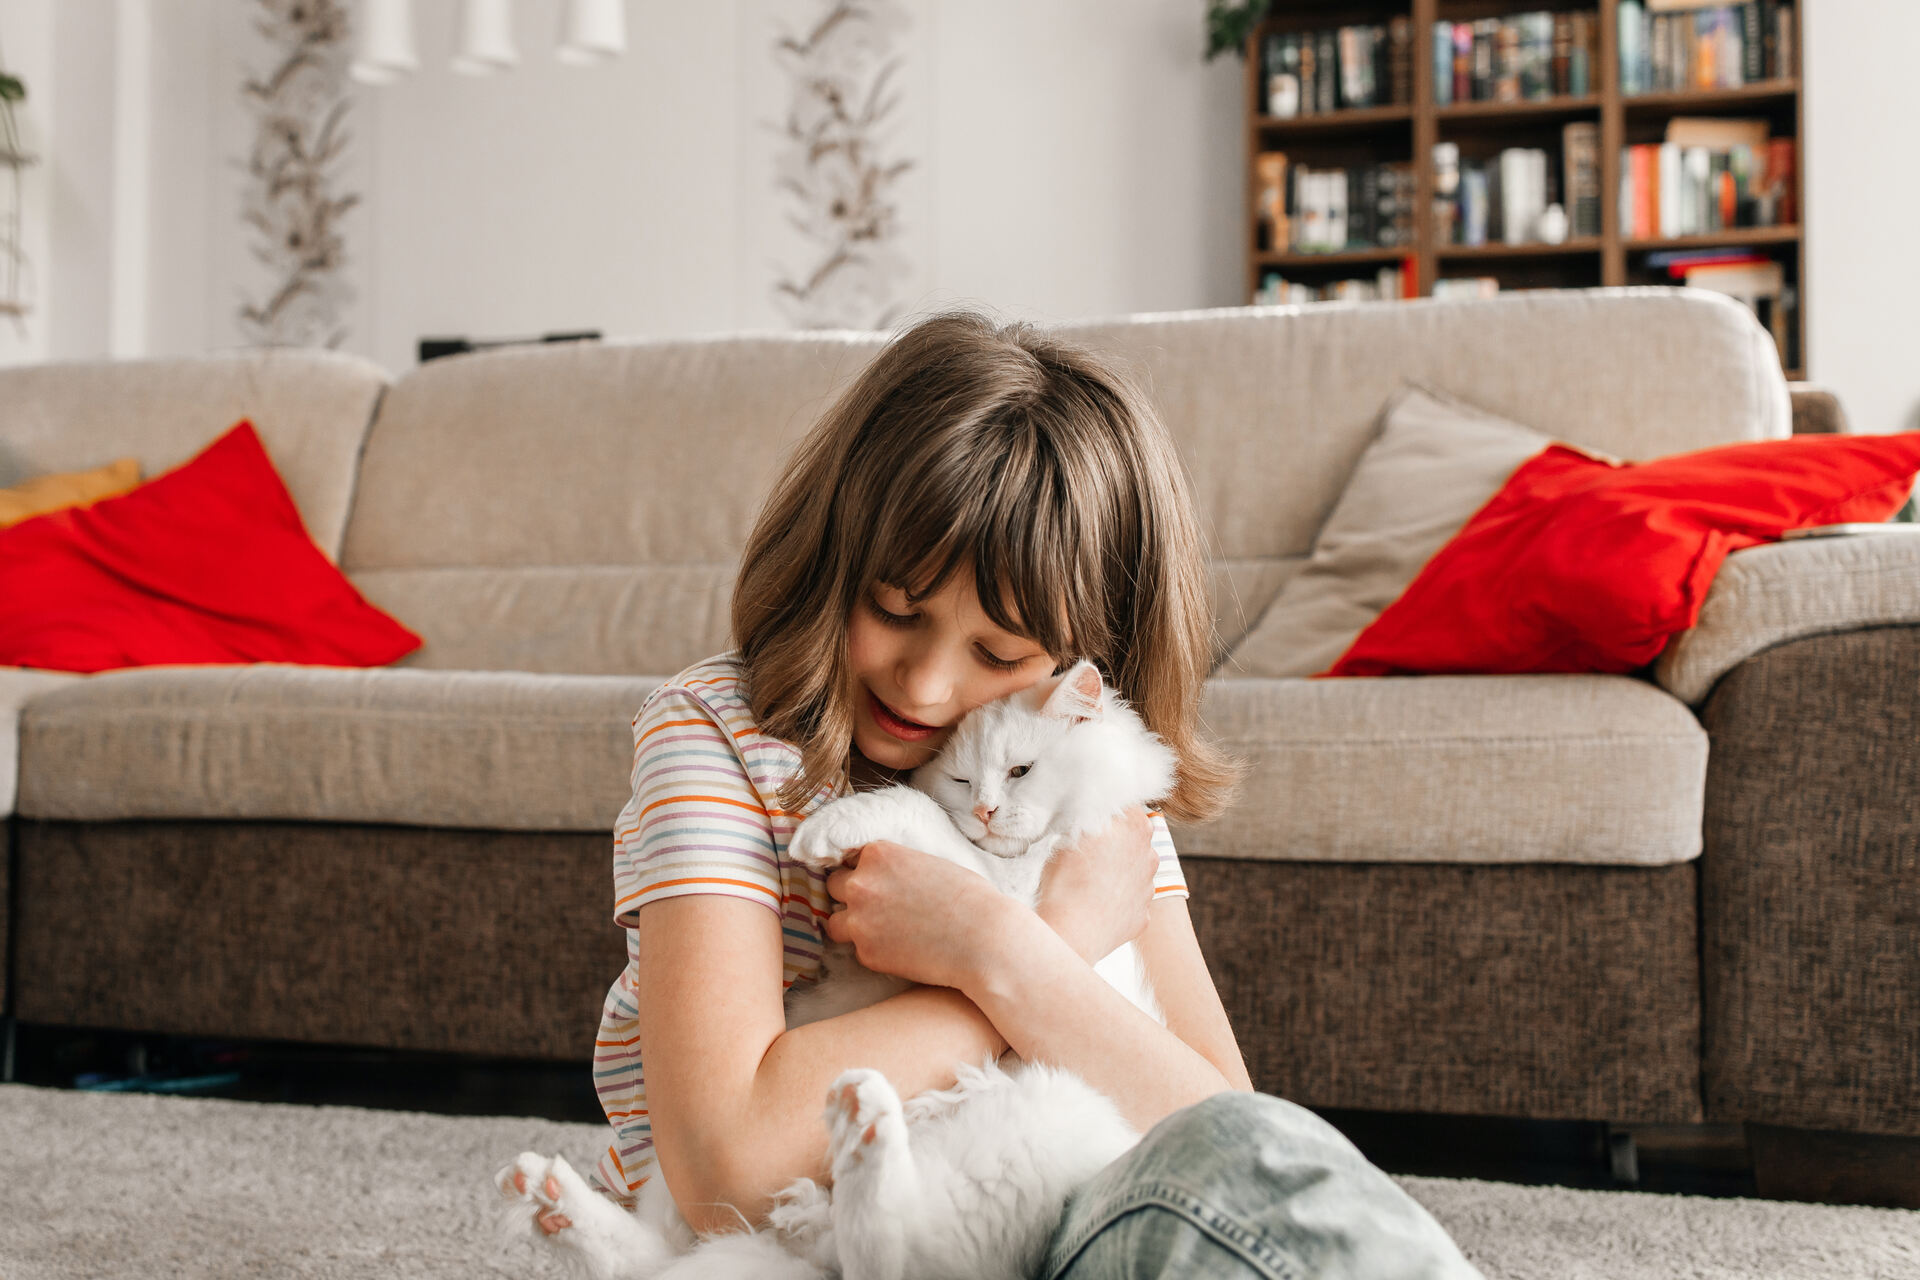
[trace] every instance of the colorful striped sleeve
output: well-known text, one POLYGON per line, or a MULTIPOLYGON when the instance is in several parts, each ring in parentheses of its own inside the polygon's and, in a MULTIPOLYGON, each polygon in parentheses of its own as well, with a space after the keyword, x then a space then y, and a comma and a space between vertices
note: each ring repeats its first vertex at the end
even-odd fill
POLYGON ((667 685, 650 697, 633 722, 635 747, 631 778, 632 794, 615 827, 615 921, 624 927, 633 928, 637 909, 646 902, 688 894, 713 893, 758 901, 779 915, 783 900, 771 817, 724 720, 701 696, 685 687, 667 685))
POLYGON ((1154 881, 1154 899, 1191 896, 1177 857, 1171 835, 1163 816, 1157 811, 1150 811, 1152 834, 1152 845, 1160 857, 1154 881))

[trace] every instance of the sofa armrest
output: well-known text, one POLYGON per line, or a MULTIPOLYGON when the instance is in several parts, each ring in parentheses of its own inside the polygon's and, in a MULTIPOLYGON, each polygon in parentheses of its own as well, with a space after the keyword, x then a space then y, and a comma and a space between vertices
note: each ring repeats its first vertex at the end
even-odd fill
POLYGON ((1700 871, 1703 984, 1703 1088, 1708 1120, 1875 1134, 1920 1135, 1920 949, 1914 946, 1914 921, 1920 918, 1920 806, 1920 626, 1889 626, 1791 640, 1743 662, 1720 682, 1699 714, 1710 738, 1700 871))
POLYGON ((1790 382, 1788 386, 1791 406, 1793 434, 1843 434, 1849 430, 1846 415, 1835 393, 1827 387, 1809 382, 1790 382))
POLYGON ((1695 708, 1705 701, 1719 678, 1756 653, 1802 637, 1879 626, 1920 624, 1920 531, 1897 531, 1770 543, 1729 554, 1718 572, 1694 626, 1671 640, 1654 665, 1654 678, 1672 694, 1695 708))

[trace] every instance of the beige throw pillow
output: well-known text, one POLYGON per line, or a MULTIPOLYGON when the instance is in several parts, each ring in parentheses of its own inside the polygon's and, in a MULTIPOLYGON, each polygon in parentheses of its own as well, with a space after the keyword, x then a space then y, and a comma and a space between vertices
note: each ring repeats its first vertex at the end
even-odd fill
POLYGON ((138 486, 141 480, 139 462, 129 456, 88 471, 40 476, 9 488, 0 489, 0 529, 41 514, 97 501, 127 492, 138 486))
POLYGON ((1554 442, 1553 438, 1485 412, 1432 389, 1410 385, 1395 393, 1383 411, 1380 432, 1365 452, 1317 538, 1309 564, 1288 583, 1224 665, 1222 674, 1273 677, 1310 677, 1331 667, 1365 628, 1401 594, 1424 566, 1504 484, 1521 463, 1554 442))

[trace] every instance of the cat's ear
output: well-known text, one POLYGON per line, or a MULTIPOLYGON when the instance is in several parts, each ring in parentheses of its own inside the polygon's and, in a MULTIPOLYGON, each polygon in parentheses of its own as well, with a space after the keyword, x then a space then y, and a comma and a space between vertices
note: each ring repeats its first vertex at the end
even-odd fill
POLYGON ((1097 665, 1088 660, 1082 660, 1069 669, 1048 697, 1040 710, 1043 716, 1070 720, 1075 723, 1098 718, 1101 711, 1103 684, 1097 665))

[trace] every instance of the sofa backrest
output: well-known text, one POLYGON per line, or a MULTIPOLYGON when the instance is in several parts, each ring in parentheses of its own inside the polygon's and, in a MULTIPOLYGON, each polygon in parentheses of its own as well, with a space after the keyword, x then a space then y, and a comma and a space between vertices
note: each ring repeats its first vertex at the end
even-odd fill
MULTIPOLYGON (((666 675, 727 646, 728 595, 739 550, 783 454, 885 341, 879 333, 797 333, 522 348, 439 360, 401 377, 388 392, 369 437, 341 562, 363 591, 427 638, 412 665, 666 675)), ((1397 385, 1418 380, 1575 444, 1635 459, 1790 432, 1789 400, 1771 341, 1742 306, 1715 295, 1658 288, 1507 295, 1483 301, 1201 311, 1061 325, 1062 334, 1114 353, 1134 369, 1180 445, 1212 543, 1216 606, 1223 646, 1235 644, 1304 559, 1397 385)))
POLYGON ((387 375, 376 365, 360 358, 322 351, 276 350, 208 357, 69 362, 0 368, 0 488, 45 474, 90 469, 127 455, 138 458, 146 479, 186 461, 242 418, 251 419, 314 539, 330 557, 339 557, 359 454, 387 375))

